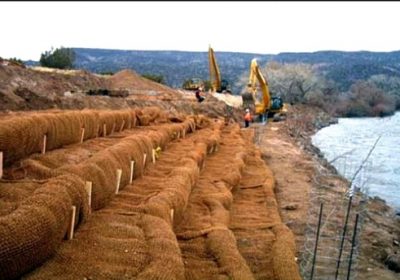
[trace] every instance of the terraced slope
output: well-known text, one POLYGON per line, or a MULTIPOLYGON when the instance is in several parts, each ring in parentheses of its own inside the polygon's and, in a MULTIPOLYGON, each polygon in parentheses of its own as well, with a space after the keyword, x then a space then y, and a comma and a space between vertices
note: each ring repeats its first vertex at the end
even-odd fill
MULTIPOLYGON (((29 279, 300 279, 294 256, 294 239, 290 232, 281 222, 273 190, 273 176, 261 159, 260 154, 252 143, 251 130, 241 130, 237 124, 225 125, 222 120, 213 120, 200 116, 166 117, 164 113, 150 110, 129 115, 130 128, 123 129, 123 120, 105 125, 113 132, 101 134, 101 128, 94 129, 93 138, 89 137, 81 144, 77 138, 74 125, 74 140, 68 140, 68 135, 53 134, 54 149, 43 155, 27 151, 23 154, 15 153, 7 158, 6 180, 0 180, 0 279, 20 278, 29 279), (74 223, 75 233, 73 240, 65 240, 71 220, 70 208, 76 206, 77 215, 74 223), (90 203, 85 188, 86 181, 93 182, 90 203), (163 151, 153 164, 152 150, 158 147, 163 151), (131 160, 135 162, 131 181, 131 160)), ((7 136, 8 130, 1 130, 3 123, 0 119, 0 140, 7 136)), ((90 128, 103 123, 93 119, 90 128)), ((53 131, 57 131, 58 122, 54 120, 53 131)), ((69 124, 59 115, 67 129, 69 124)), ((40 144, 40 132, 38 138, 33 140, 40 144)), ((31 151, 38 151, 34 145, 31 151)))

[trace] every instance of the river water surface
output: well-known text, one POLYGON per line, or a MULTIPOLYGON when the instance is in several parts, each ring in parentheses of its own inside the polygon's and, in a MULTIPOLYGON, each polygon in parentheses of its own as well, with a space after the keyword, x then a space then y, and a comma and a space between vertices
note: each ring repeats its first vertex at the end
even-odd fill
POLYGON ((318 147, 323 153, 326 159, 331 162, 343 176, 351 180, 354 175, 369 153, 380 135, 380 138, 367 161, 354 182, 361 188, 366 190, 370 196, 378 196, 385 200, 388 204, 400 211, 400 112, 397 112, 394 116, 382 118, 340 118, 338 124, 331 125, 320 130, 313 136, 312 141, 313 145, 318 147))

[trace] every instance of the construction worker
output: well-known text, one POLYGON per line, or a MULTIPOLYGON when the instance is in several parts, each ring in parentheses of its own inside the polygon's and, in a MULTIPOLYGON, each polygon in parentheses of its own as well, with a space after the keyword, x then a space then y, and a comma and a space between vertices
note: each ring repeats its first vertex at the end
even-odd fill
POLYGON ((204 101, 205 98, 203 97, 201 93, 202 93, 202 87, 200 87, 196 90, 195 94, 198 101, 200 104, 203 100, 204 101))
POLYGON ((246 112, 244 117, 245 125, 246 128, 249 127, 250 121, 252 121, 252 117, 249 109, 247 107, 246 112))

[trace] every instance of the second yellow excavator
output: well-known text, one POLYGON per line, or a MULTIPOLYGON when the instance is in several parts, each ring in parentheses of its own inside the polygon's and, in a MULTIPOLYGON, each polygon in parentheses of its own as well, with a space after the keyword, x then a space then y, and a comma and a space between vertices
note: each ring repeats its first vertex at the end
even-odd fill
POLYGON ((230 86, 228 81, 224 79, 221 79, 221 75, 220 72, 215 56, 213 49, 209 45, 208 57, 209 55, 209 64, 210 80, 212 87, 212 91, 220 93, 225 92, 231 93, 230 86))
POLYGON ((247 92, 242 94, 243 108, 249 108, 253 114, 260 116, 261 121, 263 121, 269 117, 277 117, 286 114, 287 110, 286 106, 280 97, 271 97, 268 85, 259 68, 256 59, 251 60, 249 80, 247 87, 247 92), (261 98, 256 95, 258 95, 257 86, 256 81, 258 81, 262 94, 261 98))

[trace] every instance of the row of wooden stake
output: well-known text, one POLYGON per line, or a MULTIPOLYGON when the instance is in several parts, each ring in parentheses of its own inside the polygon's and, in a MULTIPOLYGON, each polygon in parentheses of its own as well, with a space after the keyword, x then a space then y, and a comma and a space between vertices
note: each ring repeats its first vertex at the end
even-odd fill
MULTIPOLYGON (((71 219, 68 231, 68 238, 69 240, 73 239, 75 223, 76 210, 76 206, 72 206, 71 211, 71 219)), ((90 210, 91 212, 91 206, 92 186, 92 182, 90 181, 86 181, 85 184, 85 189, 87 193, 88 199, 89 212, 90 210)), ((117 176, 115 194, 119 194, 120 185, 122 174, 122 169, 117 169, 116 174, 117 176)), ((130 164, 130 177, 129 184, 132 184, 133 180, 135 162, 133 159, 130 164)), ((154 163, 156 162, 155 149, 152 149, 152 162, 154 163)), ((143 167, 145 167, 146 163, 147 155, 148 154, 144 153, 143 158, 143 167)), ((171 218, 173 218, 173 210, 171 210, 171 218)), ((2 155, 1 153, 0 156, 2 155)))
MULTIPOLYGON (((47 135, 46 133, 43 137, 43 140, 41 153, 44 154, 46 153, 47 145, 47 135)), ((3 152, 0 151, 0 179, 2 178, 3 172, 3 152)), ((84 139, 85 132, 85 128, 83 126, 81 129, 80 143, 83 143, 84 139)), ((106 135, 106 124, 103 124, 103 133, 105 137, 106 135)), ((123 120, 122 123, 120 130, 120 133, 123 129, 125 124, 125 120, 123 120)), ((153 162, 155 162, 155 152, 153 148, 153 162)), ((185 138, 185 130, 183 130, 182 133, 182 137, 185 138)), ((113 133, 115 128, 115 122, 113 125, 112 132, 110 133, 113 133)), ((180 132, 179 131, 177 137, 179 140, 180 136, 180 132)), ((136 123, 136 119, 134 122, 134 127, 136 123)))
MULTIPOLYGON (((44 154, 46 153, 47 139, 47 135, 45 134, 43 138, 42 150, 42 154, 44 154)), ((83 126, 81 129, 80 143, 83 143, 84 139, 85 129, 83 126)), ((107 134, 106 124, 104 122, 103 127, 103 136, 105 137, 107 134)), ((124 129, 125 121, 126 120, 123 120, 119 131, 120 132, 124 129)), ((111 131, 111 135, 114 132, 115 128, 115 123, 114 123, 111 131)), ((136 122, 134 120, 134 127, 136 122)))

